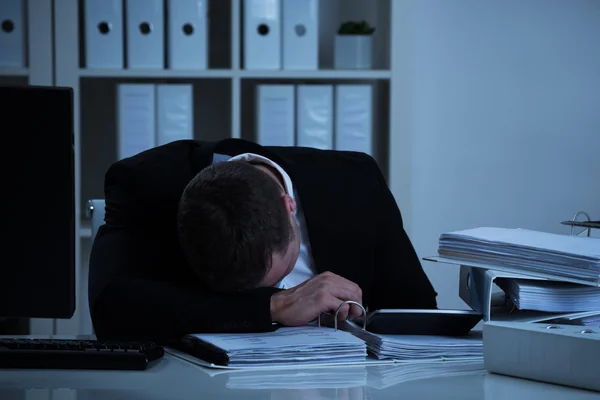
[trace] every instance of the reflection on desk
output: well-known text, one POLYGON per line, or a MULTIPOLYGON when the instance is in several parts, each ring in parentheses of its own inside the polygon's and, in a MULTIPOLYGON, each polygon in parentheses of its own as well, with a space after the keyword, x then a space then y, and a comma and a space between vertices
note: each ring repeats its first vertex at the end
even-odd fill
MULTIPOLYGON (((3 370, 0 374, 0 400, 155 400, 246 399, 282 399, 286 400, 305 399, 343 399, 347 400, 372 399, 415 399, 512 400, 517 398, 553 400, 565 399, 574 400, 600 400, 600 393, 591 392, 478 372, 472 372, 450 377, 434 377, 403 382, 389 376, 398 373, 401 377, 400 365, 343 367, 321 368, 317 371, 295 370, 281 370, 276 372, 276 379, 282 383, 276 387, 271 380, 270 387, 240 388, 253 378, 244 371, 214 374, 205 369, 167 354, 164 359, 145 371, 71 371, 49 370, 3 370), (297 384, 303 380, 311 385, 299 388, 297 384)), ((269 379, 255 375, 256 379, 261 380, 266 384, 269 379)))

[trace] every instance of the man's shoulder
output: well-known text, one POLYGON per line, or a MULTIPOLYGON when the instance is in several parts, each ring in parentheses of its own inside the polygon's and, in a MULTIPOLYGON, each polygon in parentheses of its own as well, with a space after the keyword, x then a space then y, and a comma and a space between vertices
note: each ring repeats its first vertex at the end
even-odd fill
POLYGON ((298 147, 266 147, 271 151, 297 164, 323 165, 351 167, 355 166, 368 167, 373 167, 377 168, 377 163, 373 157, 367 153, 355 151, 333 150, 325 150, 313 148, 296 146, 298 147))

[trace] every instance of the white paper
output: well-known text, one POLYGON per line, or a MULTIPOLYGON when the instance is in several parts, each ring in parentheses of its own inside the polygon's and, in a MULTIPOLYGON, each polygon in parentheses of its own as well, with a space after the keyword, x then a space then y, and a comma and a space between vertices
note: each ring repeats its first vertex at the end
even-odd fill
POLYGON ((489 227, 483 227, 467 230, 445 233, 440 236, 438 254, 448 257, 460 258, 511 267, 531 272, 539 272, 559 276, 563 276, 597 282, 600 276, 600 239, 588 237, 555 234, 523 229, 512 229, 489 227))
POLYGON ((346 321, 344 329, 352 333, 366 342, 369 351, 376 357, 380 359, 408 360, 412 361, 458 360, 478 359, 483 356, 483 341, 480 332, 474 332, 464 337, 459 337, 424 335, 399 335, 375 334, 364 330, 352 322, 346 321))
POLYGON ((292 363, 300 364, 305 363, 326 363, 364 361, 367 355, 365 343, 351 334, 340 330, 336 331, 330 328, 310 326, 302 327, 284 327, 273 332, 261 333, 231 334, 198 334, 188 335, 192 338, 203 341, 226 351, 229 359, 229 366, 244 366, 249 367, 263 365, 280 365, 292 363))
POLYGON ((501 288, 516 307, 520 310, 531 310, 556 313, 569 313, 600 310, 600 288, 596 287, 565 282, 531 280, 521 279, 500 279, 495 283, 501 288))

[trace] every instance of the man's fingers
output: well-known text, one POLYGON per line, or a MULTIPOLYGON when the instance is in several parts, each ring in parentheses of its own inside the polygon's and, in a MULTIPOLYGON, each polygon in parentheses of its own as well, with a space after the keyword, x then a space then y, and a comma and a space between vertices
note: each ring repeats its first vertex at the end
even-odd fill
POLYGON ((350 308, 348 319, 354 319, 359 317, 362 316, 363 312, 363 310, 359 307, 356 305, 352 304, 350 308))

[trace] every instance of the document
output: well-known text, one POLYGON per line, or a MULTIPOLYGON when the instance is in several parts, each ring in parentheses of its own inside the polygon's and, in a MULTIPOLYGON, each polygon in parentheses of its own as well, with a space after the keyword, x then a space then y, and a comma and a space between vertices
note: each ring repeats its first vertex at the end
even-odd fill
POLYGON ((375 334, 364 330, 352 322, 346 320, 344 329, 365 341, 369 352, 378 359, 393 359, 399 361, 407 361, 426 360, 430 361, 479 359, 483 356, 483 340, 480 332, 476 332, 464 337, 435 336, 425 335, 399 335, 375 334))
POLYGON ((316 326, 304 326, 302 327, 283 327, 273 332, 240 334, 197 334, 189 335, 183 340, 191 354, 212 363, 232 367, 251 367, 284 365, 291 364, 300 365, 304 363, 317 364, 333 364, 348 363, 366 360, 367 354, 365 342, 347 332, 316 326))
POLYGON ((600 310, 600 288, 596 287, 565 282, 519 279, 501 279, 496 282, 516 307, 520 310, 530 310, 555 313, 570 313, 600 310))
POLYGON ((438 253, 442 256, 476 262, 476 261, 510 267, 522 272, 535 272, 587 281, 600 286, 600 239, 596 238, 555 234, 522 229, 511 229, 487 227, 466 230, 447 233, 440 235, 438 253))

